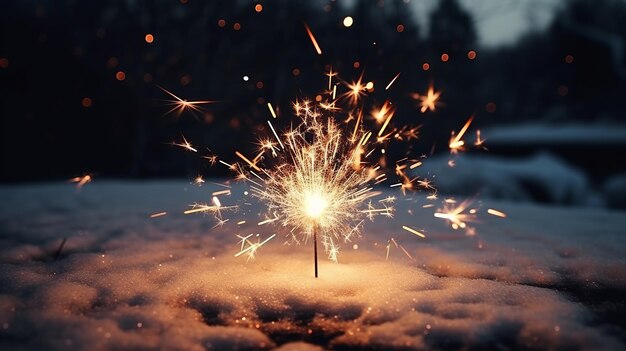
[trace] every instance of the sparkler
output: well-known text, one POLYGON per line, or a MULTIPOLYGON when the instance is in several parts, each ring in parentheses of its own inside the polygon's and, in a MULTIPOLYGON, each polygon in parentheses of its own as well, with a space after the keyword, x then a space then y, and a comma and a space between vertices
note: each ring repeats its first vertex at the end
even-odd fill
MULTIPOLYGON (((236 173, 235 179, 248 183, 250 195, 264 205, 264 217, 257 225, 276 225, 284 227, 290 242, 298 244, 313 241, 314 277, 318 278, 318 241, 329 259, 336 263, 341 243, 347 243, 360 236, 365 220, 374 220, 376 216, 393 217, 395 196, 376 199, 381 193, 373 188, 387 181, 389 176, 385 171, 385 147, 388 141, 407 141, 418 138, 419 127, 394 127, 391 122, 395 113, 394 105, 387 99, 381 107, 370 112, 377 129, 369 130, 365 126, 363 98, 371 87, 363 83, 363 73, 352 83, 342 81, 347 90, 336 99, 338 84, 333 84, 333 78, 338 75, 331 68, 328 73, 328 89, 325 93, 333 100, 317 99, 315 103, 307 99, 296 100, 293 104, 294 113, 299 121, 286 130, 277 129, 271 121, 279 117, 270 102, 266 105, 272 117, 266 121, 271 135, 257 140, 258 149, 253 156, 247 156, 241 151, 235 151, 238 162, 227 162, 214 155, 204 157, 213 165, 219 163, 236 173), (335 118, 342 115, 343 107, 337 104, 346 101, 346 119, 340 124, 335 118), (383 157, 375 162, 370 156, 378 149, 383 157)), ((431 192, 425 199, 433 201, 438 199, 437 192, 430 179, 410 176, 407 172, 421 166, 425 155, 418 159, 407 157, 395 161, 395 174, 400 180, 388 187, 399 188, 401 192, 425 190, 431 192)), ((465 201, 458 204, 452 199, 445 199, 443 208, 434 213, 435 217, 447 220, 454 229, 464 228, 468 234, 474 230, 465 224, 475 218, 476 209, 467 210, 471 201, 465 201)), ((217 221, 216 227, 223 225, 230 220, 222 218, 222 211, 239 207, 222 205, 219 196, 231 196, 230 189, 213 192, 211 203, 195 203, 184 214, 204 213, 213 215, 217 221)), ((256 234, 238 235, 242 247, 234 256, 246 255, 248 260, 253 259, 260 248, 278 235, 276 233, 264 239, 256 233, 257 241, 250 239, 256 234)), ((448 146, 453 154, 464 150, 465 142, 463 138, 473 120, 472 116, 456 134, 453 130, 448 146)), ((426 95, 416 97, 421 100, 421 112, 435 111, 440 94, 431 85, 426 95)), ((182 142, 172 144, 188 151, 198 152, 183 135, 182 142)), ((392 246, 399 248, 412 260, 410 253, 392 238, 387 245, 387 257, 392 246)), ((403 224, 402 229, 421 238, 427 237, 422 231, 403 224)), ((304 25, 317 52, 321 54, 321 50, 308 26, 304 25)), ((484 140, 477 131, 475 146, 482 148, 484 140)), ((501 217, 507 215, 491 209, 487 213, 501 217)), ((199 175, 193 182, 200 185, 205 182, 199 175)), ((399 73, 387 84, 387 90, 400 75, 399 73)), ((435 204, 424 204, 423 208, 432 208, 435 204)), ((245 224, 247 220, 237 220, 237 225, 245 224)))
MULTIPOLYGON (((386 204, 376 208, 367 201, 380 194, 367 184, 374 178, 368 167, 363 167, 359 161, 363 149, 363 141, 355 145, 349 141, 332 117, 324 118, 314 109, 296 110, 301 120, 301 124, 288 130, 280 144, 284 147, 275 166, 261 169, 258 165, 248 162, 246 157, 237 153, 251 168, 263 174, 252 181, 257 183, 251 185, 252 195, 265 204, 269 215, 275 218, 284 227, 290 228, 291 238, 294 242, 313 240, 315 276, 318 277, 317 250, 318 236, 326 252, 331 260, 336 260, 338 249, 336 242, 341 241, 348 242, 359 231, 365 217, 377 215, 391 215, 392 207, 386 204)), ((248 175, 245 179, 252 180, 248 175)))

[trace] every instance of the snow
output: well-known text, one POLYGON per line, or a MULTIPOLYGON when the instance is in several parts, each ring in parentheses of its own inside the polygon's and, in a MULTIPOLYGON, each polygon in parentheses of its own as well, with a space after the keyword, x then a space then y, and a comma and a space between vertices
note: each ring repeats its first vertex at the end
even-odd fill
MULTIPOLYGON (((259 208, 250 206, 223 215, 231 220, 219 228, 210 216, 181 214, 189 203, 209 200, 211 192, 222 189, 208 182, 200 188, 181 182, 124 182, 96 180, 79 191, 67 184, 0 186, 0 350, 116 350, 135 349, 202 350, 269 350, 374 349, 395 350, 418 349, 626 349, 623 298, 626 288, 624 213, 591 209, 563 208, 490 201, 481 204, 475 237, 451 229, 421 206, 428 203, 424 196, 400 197, 396 204, 396 218, 367 223, 361 240, 343 245, 338 264, 322 259, 319 279, 313 278, 311 245, 286 246, 279 227, 257 226, 259 208), (234 258, 239 246, 235 234, 254 233, 265 239, 274 232, 280 235, 259 249, 256 259, 234 258), (413 256, 393 247, 387 261, 385 247, 392 236, 413 256), (426 232, 426 240, 400 229, 404 224, 426 232), (509 214, 506 219, 486 215, 485 208, 496 208, 509 214), (53 258, 64 236, 68 239, 58 259, 53 258), (149 214, 166 210, 168 215, 150 219, 149 214), (236 221, 246 218, 247 224, 238 226, 236 221)), ((234 185, 233 198, 223 197, 222 204, 233 204, 245 189, 234 185)))
POLYGON ((438 156, 426 159, 422 165, 414 170, 414 174, 426 178, 432 179, 440 192, 448 194, 459 194, 467 196, 478 194, 483 197, 521 201, 534 201, 554 203, 583 205, 593 203, 597 195, 593 193, 584 172, 547 153, 541 153, 528 157, 515 159, 484 155, 470 155, 466 154, 438 156), (448 164, 449 159, 454 161, 454 167, 448 164))
POLYGON ((606 183, 604 187, 604 192, 608 205, 614 208, 626 209, 626 174, 618 174, 611 177, 606 183))
POLYGON ((580 145, 600 144, 598 145, 615 144, 622 145, 626 143, 626 125, 602 124, 586 124, 576 123, 552 125, 543 123, 529 123, 519 125, 487 128, 482 135, 488 135, 488 140, 489 144, 496 145, 512 144, 516 145, 533 144, 559 144, 568 143, 580 145))

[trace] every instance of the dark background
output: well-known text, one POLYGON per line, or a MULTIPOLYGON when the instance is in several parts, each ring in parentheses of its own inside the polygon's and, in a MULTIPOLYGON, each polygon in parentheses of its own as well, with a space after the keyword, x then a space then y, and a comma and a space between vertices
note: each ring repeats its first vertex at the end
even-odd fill
MULTIPOLYGON (((265 132, 269 101, 284 115, 290 114, 290 101, 299 96, 314 96, 326 88, 329 65, 349 82, 364 72, 364 80, 377 83, 369 100, 379 104, 392 97, 397 109, 395 124, 425 124, 418 144, 427 152, 447 152, 446 145, 450 130, 457 130, 472 113, 477 115, 475 127, 516 125, 530 121, 553 127, 571 122, 621 126, 625 109, 626 57, 626 1, 569 0, 558 4, 546 30, 531 30, 510 46, 480 47, 475 18, 455 0, 440 0, 427 15, 428 25, 420 25, 409 1, 358 1, 347 7, 334 1, 196 1, 192 0, 100 1, 41 0, 4 2, 0 22, 0 109, 2 134, 0 181, 9 182, 65 179, 90 172, 99 177, 151 178, 155 177, 224 176, 228 171, 167 144, 184 136, 200 149, 231 156, 234 149, 253 150, 251 135, 265 132), (198 113, 168 114, 167 96, 157 84, 188 100, 217 100, 198 113), (432 82, 442 94, 443 107, 422 116, 410 93, 425 92, 432 82), (302 23, 309 23, 324 53, 316 55, 302 23), (398 72, 402 73, 389 93, 382 89, 398 72), (348 29, 342 23, 345 16, 353 16, 354 24, 348 29), (154 35, 152 44, 144 40, 147 33, 154 35), (440 60, 443 53, 450 55, 447 63, 440 60), (470 51, 476 51, 475 59, 467 58, 470 51), (123 71, 125 79, 116 78, 123 71)), ((490 154, 517 157, 548 149, 600 182, 624 170, 624 141, 602 141, 582 146, 574 138, 564 143, 489 144, 490 154)), ((278 119, 275 124, 288 123, 288 119, 278 119)))

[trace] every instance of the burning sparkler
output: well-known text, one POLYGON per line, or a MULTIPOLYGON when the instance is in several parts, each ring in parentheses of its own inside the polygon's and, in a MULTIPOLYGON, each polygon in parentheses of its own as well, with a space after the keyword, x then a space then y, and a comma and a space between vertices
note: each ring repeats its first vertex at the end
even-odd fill
MULTIPOLYGON (((298 122, 282 132, 271 123, 279 117, 271 103, 266 103, 272 118, 266 121, 272 134, 257 140, 258 149, 252 157, 240 151, 233 152, 240 162, 227 162, 214 155, 203 156, 212 165, 220 163, 236 173, 235 179, 248 182, 249 194, 265 205, 264 218, 257 225, 275 224, 284 227, 290 242, 298 244, 312 241, 314 254, 314 276, 318 278, 318 240, 331 261, 336 262, 340 244, 350 242, 360 235, 365 220, 380 216, 392 217, 394 197, 375 199, 381 192, 373 190, 375 186, 387 181, 388 176, 385 172, 385 157, 373 160, 371 156, 376 149, 385 156, 385 147, 389 141, 406 141, 417 139, 419 127, 404 126, 397 128, 391 124, 396 109, 389 99, 381 107, 370 112, 377 130, 368 130, 365 124, 363 98, 373 85, 363 83, 363 73, 352 83, 340 80, 347 89, 336 98, 338 84, 332 82, 337 73, 330 69, 327 75, 329 100, 318 99, 314 102, 307 99, 297 100, 292 104, 298 122), (335 118, 345 112, 347 118, 340 124, 335 118), (344 101, 347 106, 345 111, 337 104, 344 101)), ((421 166, 425 155, 418 159, 407 157, 395 161, 395 174, 400 180, 390 188, 399 188, 401 192, 425 190, 431 193, 425 198, 431 201, 438 200, 437 192, 430 179, 410 176, 407 172, 421 166)), ((468 233, 474 230, 465 224, 475 218, 476 209, 466 210, 471 202, 465 201, 457 204, 455 200, 446 199, 443 207, 433 215, 438 218, 446 219, 454 229, 464 228, 468 233)), ((201 213, 212 214, 217 221, 216 227, 223 225, 230 220, 222 217, 222 210, 238 209, 238 205, 223 206, 218 196, 231 195, 231 190, 214 191, 211 204, 195 203, 184 214, 201 213)), ((250 260, 255 257, 258 249, 275 237, 276 233, 264 239, 256 233, 257 240, 250 239, 256 234, 238 235, 241 247, 236 257, 244 255, 250 260)), ((472 122, 472 116, 457 134, 453 131, 448 145, 453 154, 464 150, 465 142, 463 138, 472 122)), ((421 102, 421 112, 435 111, 440 93, 431 86, 425 96, 416 96, 421 102)), ((183 135, 182 142, 171 143, 188 151, 198 152, 183 135)), ((422 231, 403 224, 402 229, 420 238, 426 238, 422 231)), ((387 245, 387 257, 392 244, 411 258, 413 257, 392 238, 387 245)), ((305 24, 308 34, 317 51, 321 52, 311 31, 305 24)), ((483 148, 483 140, 478 131, 474 146, 483 148)), ((488 214, 503 217, 503 213, 489 209, 488 214)), ((205 182, 199 175, 193 182, 199 186, 205 182)), ((400 75, 399 73, 387 84, 387 90, 400 75)), ((237 225, 245 224, 246 220, 238 220, 237 225)), ((421 207, 431 209, 432 203, 421 207)))
POLYGON ((263 168, 249 161, 243 154, 236 154, 251 167, 250 173, 256 179, 246 178, 253 183, 250 187, 253 195, 266 205, 269 215, 277 219, 282 226, 290 228, 291 239, 296 242, 313 240, 315 269, 315 276, 318 277, 317 258, 318 235, 330 260, 336 260, 338 241, 348 242, 357 235, 365 217, 376 215, 391 215, 392 207, 386 204, 379 208, 374 207, 367 201, 380 194, 368 184, 373 178, 369 168, 362 166, 359 160, 363 151, 363 142, 353 145, 342 131, 332 117, 323 118, 312 108, 297 113, 302 120, 301 124, 285 132, 285 140, 278 139, 282 147, 275 167, 263 168))

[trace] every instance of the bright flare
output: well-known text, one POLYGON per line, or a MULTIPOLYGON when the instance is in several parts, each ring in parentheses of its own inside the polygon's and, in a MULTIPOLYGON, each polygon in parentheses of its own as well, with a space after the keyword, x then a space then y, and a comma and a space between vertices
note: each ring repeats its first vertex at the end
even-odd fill
POLYGON ((317 218, 321 216, 328 205, 328 202, 325 197, 317 193, 310 192, 305 194, 304 198, 304 202, 303 206, 307 215, 312 218, 317 218))

